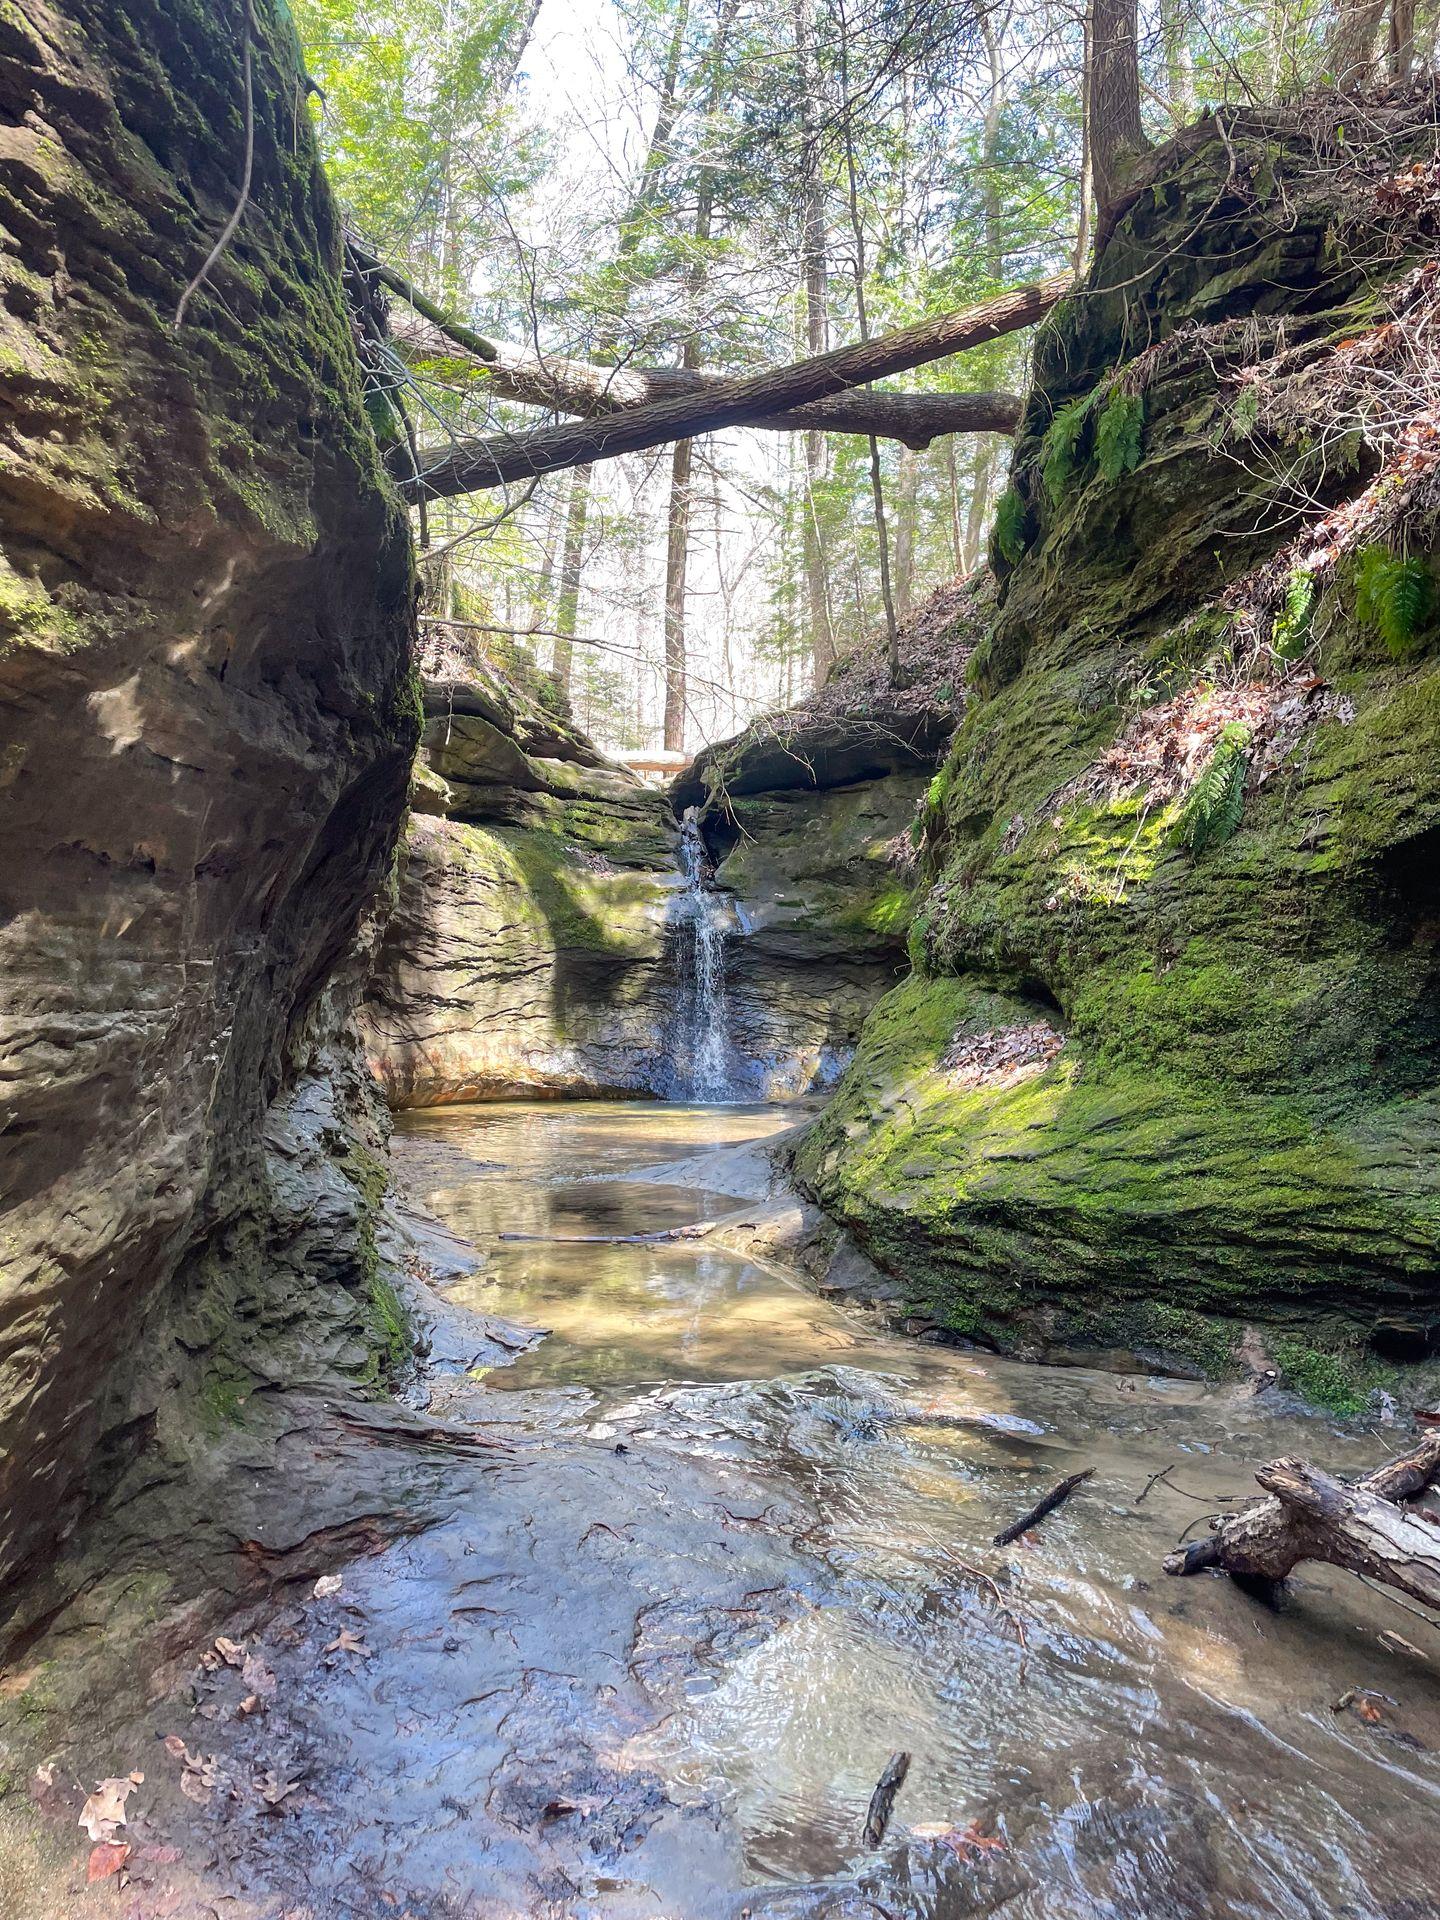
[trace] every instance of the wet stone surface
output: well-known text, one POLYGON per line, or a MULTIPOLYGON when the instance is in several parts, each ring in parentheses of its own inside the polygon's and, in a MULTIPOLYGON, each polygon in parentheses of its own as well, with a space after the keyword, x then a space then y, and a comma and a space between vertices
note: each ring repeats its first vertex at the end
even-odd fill
MULTIPOLYGON (((507 1442, 507 1452, 373 1445, 375 1509, 409 1503, 415 1531, 334 1563, 339 1589, 315 1594, 316 1557, 273 1606, 235 1624, 235 1646, 194 1667, 209 1631, 145 1703, 93 1718, 56 1753, 53 1782, 30 1785, 55 1844, 21 1876, 12 1850, 7 1915, 220 1913, 258 1920, 551 1916, 1006 1916, 1430 1920, 1440 1879, 1440 1635, 1350 1579, 1307 1568, 1277 1617, 1222 1580, 1166 1581, 1158 1564, 1179 1533, 1245 1493, 1259 1460, 1301 1450, 1342 1471, 1373 1463, 1381 1442, 1267 1408, 1248 1391, 1074 1369, 1028 1368, 909 1341, 704 1238, 622 1239, 691 1228, 741 1204, 718 1190, 643 1178, 706 1147, 776 1132, 794 1116, 763 1110, 548 1106, 450 1110, 406 1119, 396 1153, 412 1193, 477 1245, 478 1270, 447 1287, 447 1302, 551 1331, 507 1364, 434 1378, 431 1411, 507 1442), (128 1803, 129 1884, 83 1885, 89 1842, 72 1824, 94 1777, 144 1771, 128 1803), (987 1543, 1056 1480, 1084 1465, 1095 1477, 1033 1535, 1002 1551, 987 1543), (886 1836, 873 1851, 860 1842, 870 1791, 895 1748, 913 1756, 886 1836)), ((315 1462, 354 1477, 355 1437, 315 1427, 305 1441, 315 1462)))

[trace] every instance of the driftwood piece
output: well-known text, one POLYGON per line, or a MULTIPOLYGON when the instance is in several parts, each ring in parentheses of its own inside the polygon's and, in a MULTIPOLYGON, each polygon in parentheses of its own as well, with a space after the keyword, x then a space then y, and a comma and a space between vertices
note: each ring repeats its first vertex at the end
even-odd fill
POLYGON ((1255 1478, 1271 1497, 1220 1522, 1209 1537, 1173 1551, 1164 1563, 1166 1573, 1186 1575, 1213 1568, 1253 1580, 1282 1581, 1300 1561, 1311 1559, 1337 1565, 1393 1587, 1433 1607, 1440 1607, 1440 1530, 1408 1514, 1400 1503, 1424 1490, 1440 1473, 1440 1433, 1430 1432, 1407 1454, 1391 1459, 1350 1486, 1297 1459, 1282 1459, 1260 1469, 1255 1478))
POLYGON ((891 1754, 872 1794, 862 1835, 862 1844, 868 1849, 879 1845, 889 1824, 895 1800, 909 1770, 911 1756, 907 1751, 897 1750, 891 1754))
POLYGON ((1016 1521, 994 1535, 992 1545, 999 1547, 1011 1544, 1062 1504, 1081 1485, 1093 1476, 1094 1468, 1087 1468, 1062 1480, 1037 1503, 1016 1521))

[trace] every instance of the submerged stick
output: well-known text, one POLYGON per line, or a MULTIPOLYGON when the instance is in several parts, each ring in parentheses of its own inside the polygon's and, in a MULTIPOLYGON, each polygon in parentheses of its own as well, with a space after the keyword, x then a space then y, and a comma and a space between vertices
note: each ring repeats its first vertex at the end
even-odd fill
POLYGON ((908 1773, 911 1757, 908 1751, 898 1750, 891 1754, 872 1794, 862 1835, 862 1846, 873 1848, 879 1845, 889 1824, 895 1800, 908 1773))
POLYGON ((1081 1485, 1093 1476, 1094 1468, 1087 1468, 1064 1479, 1018 1520, 995 1535, 992 1544, 997 1547, 1008 1546, 1058 1507, 1081 1485))

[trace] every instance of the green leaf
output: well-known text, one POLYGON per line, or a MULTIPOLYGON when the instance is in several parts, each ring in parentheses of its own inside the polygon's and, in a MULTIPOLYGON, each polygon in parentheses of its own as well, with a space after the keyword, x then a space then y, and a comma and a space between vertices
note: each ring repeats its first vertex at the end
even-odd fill
POLYGON ((1129 394, 1117 387, 1101 414, 1095 435, 1095 453, 1100 474, 1106 483, 1113 485, 1125 472, 1132 472, 1140 465, 1143 444, 1144 398, 1142 394, 1129 394))
POLYGON ((1027 544, 1025 529, 1026 512, 1024 502, 1016 489, 1011 485, 1001 497, 997 505, 994 532, 995 544, 1002 558, 1012 566, 1018 563, 1024 552, 1027 544))
POLYGON ((1243 723, 1234 720, 1224 725, 1210 760, 1188 794, 1176 822, 1176 837, 1195 853, 1228 839, 1238 828, 1243 812, 1246 780, 1249 764, 1250 729, 1243 723))
POLYGON ((1298 658, 1306 651, 1311 627, 1315 597, 1315 584, 1313 575, 1297 567, 1288 578, 1284 604, 1273 625, 1271 639, 1272 648, 1280 659, 1293 660, 1298 658))
POLYGON ((1088 418, 1095 396, 1094 392, 1069 403, 1055 414, 1043 444, 1042 480, 1052 504, 1059 507, 1083 463, 1080 449, 1088 418))
POLYGON ((1372 545, 1359 552, 1355 572, 1355 610, 1358 621, 1378 632, 1388 651, 1398 659, 1411 655, 1435 611, 1435 585, 1427 567, 1417 558, 1403 559, 1382 546, 1372 545))

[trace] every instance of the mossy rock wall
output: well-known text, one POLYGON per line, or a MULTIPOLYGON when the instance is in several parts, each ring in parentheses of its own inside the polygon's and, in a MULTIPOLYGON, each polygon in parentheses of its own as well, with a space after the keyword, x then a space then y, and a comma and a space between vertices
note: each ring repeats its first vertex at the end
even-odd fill
POLYGON ((669 927, 671 906, 680 883, 674 822, 665 799, 604 759, 583 736, 539 707, 524 690, 478 668, 463 681, 427 685, 427 717, 393 911, 368 992, 363 1025, 370 1066, 392 1107, 493 1098, 667 1093, 672 1080, 666 1037, 675 986, 669 927))
POLYGON ((366 1095, 346 1056, 347 956, 392 858, 418 725, 409 660, 414 590, 405 518, 382 478, 365 414, 339 278, 339 227, 318 165, 289 17, 273 0, 255 0, 255 175, 245 219, 177 329, 175 305, 233 207, 244 162, 241 10, 194 0, 39 0, 0 15, 0 882, 4 1116, 0 1116, 0 1428, 5 1435, 0 1583, 50 1548, 145 1440, 166 1435, 190 1386, 268 1316, 297 1327, 314 1295, 353 1377, 373 1370, 365 1233, 376 1202, 340 1174, 328 1235, 300 1195, 353 1146, 366 1095), (303 1153, 288 1120, 316 1077, 332 1088, 303 1153))
POLYGON ((929 776, 913 767, 830 788, 785 787, 731 796, 725 814, 710 825, 717 852, 716 883, 734 899, 737 930, 726 948, 730 1017, 739 1086, 754 1097, 784 1097, 832 1085, 852 1054, 866 1015, 903 971, 914 879, 896 853, 904 848, 929 776))
POLYGON ((1345 416, 1357 334, 1392 352, 1384 322, 1406 311, 1433 238, 1387 213, 1378 179, 1422 155, 1425 102, 1387 108, 1388 145, 1356 172, 1323 112, 1205 122, 1156 156, 1088 285, 1041 328, 1000 553, 1001 604, 972 664, 971 701, 926 809, 925 892, 910 943, 915 972, 868 1022, 855 1063, 798 1156, 802 1181, 945 1325, 1005 1347, 1038 1353, 1058 1344, 1126 1345, 1224 1365, 1250 1326, 1314 1382, 1307 1354, 1339 1355, 1347 1377, 1432 1348, 1440 1328, 1440 635, 1432 618, 1397 659, 1357 608, 1352 567, 1323 548, 1370 515, 1376 538, 1436 569, 1435 489, 1387 479, 1372 448, 1326 428, 1345 416), (1245 744, 1223 833, 1189 846, 1186 805, 1226 723, 1245 744), (1298 660, 1271 645, 1271 621, 1295 555, 1314 552, 1318 593, 1298 660), (1141 433, 1102 445, 1098 426, 1117 394, 1140 400, 1141 433), (1299 535, 1331 511, 1310 549, 1299 535))

